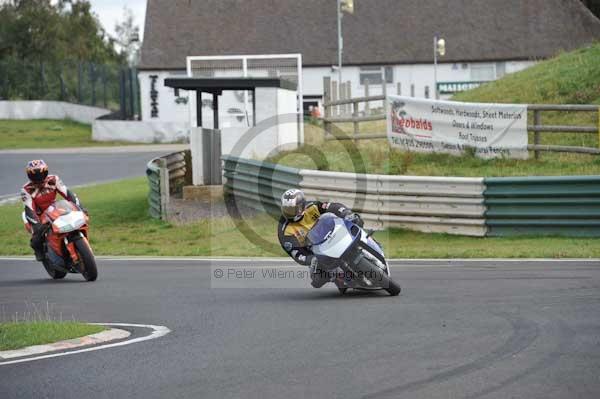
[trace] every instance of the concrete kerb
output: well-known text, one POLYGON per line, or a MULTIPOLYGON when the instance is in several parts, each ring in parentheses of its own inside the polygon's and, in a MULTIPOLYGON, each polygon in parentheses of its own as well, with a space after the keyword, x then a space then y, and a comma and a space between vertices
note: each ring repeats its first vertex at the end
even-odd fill
POLYGON ((39 345, 35 345, 13 350, 0 351, 0 361, 17 358, 36 355, 63 350, 73 349, 85 346, 95 345, 116 340, 128 338, 131 334, 130 332, 122 329, 111 328, 107 330, 97 333, 77 338, 59 341, 54 343, 39 345))
POLYGON ((66 356, 105 349, 118 347, 159 338, 170 333, 170 329, 164 326, 156 325, 133 324, 125 323, 89 323, 89 324, 119 327, 125 327, 151 329, 151 333, 140 337, 130 338, 130 333, 124 330, 112 328, 105 335, 98 334, 94 334, 94 339, 87 337, 64 341, 48 345, 43 345, 38 348, 32 349, 32 347, 24 348, 10 353, 0 352, 0 358, 5 361, 0 361, 0 366, 58 357, 66 356), (37 352, 38 355, 31 356, 33 352, 37 352))

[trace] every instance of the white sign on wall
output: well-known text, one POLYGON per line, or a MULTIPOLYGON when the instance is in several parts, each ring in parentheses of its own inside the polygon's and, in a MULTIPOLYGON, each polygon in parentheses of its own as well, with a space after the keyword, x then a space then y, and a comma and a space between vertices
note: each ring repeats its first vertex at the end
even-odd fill
POLYGON ((394 147, 417 152, 436 152, 460 155, 468 148, 473 148, 476 155, 482 158, 515 158, 526 159, 528 155, 527 146, 528 142, 527 129, 527 105, 467 103, 447 101, 440 101, 390 95, 387 99, 388 103, 387 128, 389 142, 394 147))

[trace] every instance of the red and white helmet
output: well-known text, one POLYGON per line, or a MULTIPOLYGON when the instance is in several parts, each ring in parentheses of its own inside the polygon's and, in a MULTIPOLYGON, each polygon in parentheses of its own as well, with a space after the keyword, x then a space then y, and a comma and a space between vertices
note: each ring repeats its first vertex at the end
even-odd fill
POLYGON ((48 175, 48 167, 46 163, 42 160, 33 160, 28 162, 26 169, 27 176, 32 183, 40 183, 44 181, 48 175))

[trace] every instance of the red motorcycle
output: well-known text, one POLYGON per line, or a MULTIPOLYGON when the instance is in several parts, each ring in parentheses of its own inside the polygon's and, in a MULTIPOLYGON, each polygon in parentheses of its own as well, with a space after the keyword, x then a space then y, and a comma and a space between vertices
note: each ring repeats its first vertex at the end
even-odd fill
MULTIPOLYGON (((41 222, 45 227, 45 236, 44 249, 45 257, 43 264, 48 274, 54 279, 63 279, 67 273, 80 273, 88 281, 96 281, 98 273, 94 255, 88 240, 88 229, 89 217, 80 207, 66 200, 60 200, 49 206, 41 216, 41 222)), ((22 213, 26 229, 31 233, 33 228, 22 213)))

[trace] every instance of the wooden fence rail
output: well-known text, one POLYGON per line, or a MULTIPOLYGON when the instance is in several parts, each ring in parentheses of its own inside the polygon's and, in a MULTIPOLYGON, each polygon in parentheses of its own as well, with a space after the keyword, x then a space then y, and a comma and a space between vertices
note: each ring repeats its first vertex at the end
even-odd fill
MULTIPOLYGON (((540 152, 556 152, 594 154, 600 154, 600 107, 596 105, 560 104, 529 104, 528 111, 533 111, 533 124, 527 126, 527 131, 534 133, 534 143, 528 145, 528 150, 533 151, 536 159, 540 157, 540 152), (542 124, 542 113, 551 111, 568 112, 589 112, 598 114, 598 124, 594 126, 550 125, 542 124), (554 145, 541 145, 541 133, 549 133, 598 134, 599 146, 595 148, 589 147, 554 145)), ((337 82, 331 82, 330 77, 324 77, 324 115, 323 120, 326 140, 355 140, 384 139, 388 137, 384 132, 373 134, 360 134, 360 123, 386 120, 385 83, 383 87, 384 94, 351 98, 340 98, 336 95, 332 97, 332 91, 337 89, 337 82), (335 123, 353 123, 353 135, 345 135, 333 134, 331 126, 335 123), (368 104, 375 101, 384 101, 383 113, 372 115, 368 104), (345 106, 352 106, 352 113, 341 113, 336 107, 345 106), (361 103, 365 104, 362 116, 358 109, 361 103)), ((344 92, 350 95, 349 82, 343 84, 346 88, 344 92)), ((365 90, 368 95, 368 81, 365 90)), ((401 86, 397 86, 400 95, 401 86)), ((411 94, 415 89, 411 87, 411 94)))

